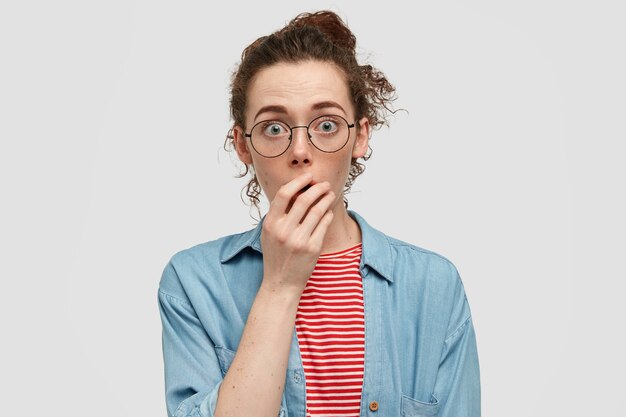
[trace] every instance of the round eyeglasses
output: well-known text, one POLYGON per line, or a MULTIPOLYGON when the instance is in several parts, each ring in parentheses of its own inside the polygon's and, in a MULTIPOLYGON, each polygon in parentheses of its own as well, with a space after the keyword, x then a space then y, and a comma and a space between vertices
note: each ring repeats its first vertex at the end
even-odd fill
POLYGON ((258 122, 254 125, 249 133, 243 134, 249 138, 253 148, 262 156, 269 158, 277 157, 283 154, 289 147, 291 143, 293 135, 293 129, 300 128, 306 128, 309 141, 316 148, 322 152, 331 153, 337 152, 345 146, 349 139, 350 135, 350 130, 355 124, 349 124, 347 120, 341 116, 335 115, 323 115, 313 119, 307 126, 295 126, 291 127, 287 124, 278 120, 266 120, 258 122))

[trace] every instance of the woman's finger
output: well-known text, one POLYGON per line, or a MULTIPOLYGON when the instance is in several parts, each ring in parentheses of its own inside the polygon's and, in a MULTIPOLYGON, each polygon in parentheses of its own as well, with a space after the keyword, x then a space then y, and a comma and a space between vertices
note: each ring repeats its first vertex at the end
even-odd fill
POLYGON ((301 193, 298 191, 291 201, 292 205, 287 209, 289 210, 288 215, 289 220, 288 222, 291 227, 297 227, 302 221, 308 210, 316 204, 330 189, 330 183, 326 182, 322 182, 313 185, 305 191, 301 193))
POLYGON ((300 233, 307 238, 312 235, 319 223, 332 206, 336 199, 334 192, 329 191, 316 203, 309 208, 301 224, 298 228, 300 233))
POLYGON ((309 242, 317 247, 321 249, 323 243, 324 237, 332 221, 334 214, 332 210, 328 210, 322 217, 311 234, 309 242))
POLYGON ((270 205, 268 214, 272 212, 272 215, 283 215, 286 211, 291 200, 296 194, 299 191, 311 182, 312 178, 312 173, 305 173, 294 178, 294 179, 280 187, 270 205))

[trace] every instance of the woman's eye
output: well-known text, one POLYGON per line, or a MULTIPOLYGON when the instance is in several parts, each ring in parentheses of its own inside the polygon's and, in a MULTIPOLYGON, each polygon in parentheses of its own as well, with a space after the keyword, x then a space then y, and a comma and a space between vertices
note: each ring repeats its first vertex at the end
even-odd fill
POLYGON ((271 136, 275 136, 284 133, 284 129, 281 125, 276 123, 272 123, 272 124, 267 125, 264 130, 267 135, 271 136))
POLYGON ((336 123, 332 121, 326 120, 327 121, 323 121, 318 125, 318 129, 322 132, 327 133, 335 131, 337 127, 336 123))

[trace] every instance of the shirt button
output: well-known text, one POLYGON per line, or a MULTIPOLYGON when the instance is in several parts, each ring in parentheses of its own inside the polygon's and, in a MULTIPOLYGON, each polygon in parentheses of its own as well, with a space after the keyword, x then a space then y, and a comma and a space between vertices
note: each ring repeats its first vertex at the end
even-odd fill
POLYGON ((295 371, 293 376, 293 380, 298 384, 301 380, 301 376, 299 372, 295 371))
POLYGON ((371 401, 369 405, 370 410, 375 412, 376 411, 378 410, 378 403, 375 401, 371 401))

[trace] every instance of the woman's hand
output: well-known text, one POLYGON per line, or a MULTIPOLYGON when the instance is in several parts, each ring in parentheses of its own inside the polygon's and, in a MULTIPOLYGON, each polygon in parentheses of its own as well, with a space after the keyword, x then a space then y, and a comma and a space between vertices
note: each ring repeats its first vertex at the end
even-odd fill
POLYGON ((261 236, 264 270, 263 284, 273 291, 300 296, 314 268, 321 251, 324 237, 334 215, 330 209, 335 200, 335 194, 331 190, 328 182, 314 184, 304 192, 298 193, 305 187, 311 184, 312 174, 306 173, 297 177, 279 189, 270 205, 269 211, 263 222, 261 236))

